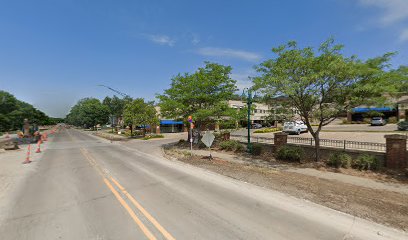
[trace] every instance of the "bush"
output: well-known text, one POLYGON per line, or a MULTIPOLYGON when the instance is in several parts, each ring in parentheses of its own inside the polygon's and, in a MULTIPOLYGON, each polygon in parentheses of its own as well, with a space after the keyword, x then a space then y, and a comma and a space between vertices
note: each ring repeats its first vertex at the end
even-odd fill
POLYGON ((371 118, 364 118, 363 121, 363 123, 371 123, 371 118))
POLYGON ((304 151, 302 148, 298 147, 287 146, 283 146, 278 150, 276 155, 277 159, 286 161, 295 162, 300 162, 302 158, 304 155, 304 151))
POLYGON ((347 121, 349 120, 346 118, 342 120, 342 123, 345 124, 351 124, 351 121, 347 121))
POLYGON ((266 133, 280 131, 280 129, 278 128, 263 128, 265 129, 260 129, 253 132, 255 133, 266 133))
POLYGON ((390 123, 394 124, 398 122, 398 121, 397 117, 389 117, 388 119, 388 123, 390 123))
POLYGON ((244 150, 244 146, 238 141, 232 140, 228 140, 220 143, 220 147, 222 150, 231 151, 242 151, 244 150))
POLYGON ((363 154, 353 161, 353 168, 356 168, 360 170, 379 170, 382 166, 382 164, 375 156, 367 154, 363 154))
POLYGON ((257 156, 261 155, 262 151, 262 145, 260 144, 254 143, 252 146, 252 155, 256 155, 257 156))
POLYGON ((143 138, 141 139, 146 140, 147 140, 155 138, 164 138, 164 135, 158 134, 156 135, 147 135, 143 138))
POLYGON ((352 160, 351 156, 345 153, 335 153, 331 155, 330 155, 329 159, 327 163, 329 165, 338 168, 342 167, 345 168, 350 168, 352 164, 352 160))

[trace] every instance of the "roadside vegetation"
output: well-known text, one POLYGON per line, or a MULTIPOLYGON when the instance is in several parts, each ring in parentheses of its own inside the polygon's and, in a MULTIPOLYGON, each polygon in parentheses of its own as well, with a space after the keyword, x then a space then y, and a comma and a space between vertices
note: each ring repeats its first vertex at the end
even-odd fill
POLYGON ((29 119, 30 123, 38 125, 52 125, 63 121, 63 119, 49 117, 44 113, 31 105, 17 99, 11 94, 5 91, 0 91, 0 132, 8 132, 21 129, 25 119, 29 119))
POLYGON ((261 75, 252 79, 256 88, 271 99, 285 96, 287 105, 298 110, 299 114, 307 126, 315 141, 315 160, 320 161, 320 139, 319 135, 322 127, 332 122, 340 115, 345 113, 352 108, 363 104, 370 105, 386 104, 384 93, 395 95, 402 89, 407 86, 407 81, 399 77, 402 73, 406 74, 406 68, 402 67, 396 70, 387 71, 391 59, 394 53, 387 53, 379 57, 363 61, 354 56, 348 57, 342 53, 344 46, 335 43, 333 39, 329 39, 320 45, 318 49, 311 47, 300 48, 297 43, 292 41, 284 45, 273 48, 274 58, 265 61, 257 66, 257 72, 261 75), (312 128, 312 121, 318 122, 317 128, 312 128))

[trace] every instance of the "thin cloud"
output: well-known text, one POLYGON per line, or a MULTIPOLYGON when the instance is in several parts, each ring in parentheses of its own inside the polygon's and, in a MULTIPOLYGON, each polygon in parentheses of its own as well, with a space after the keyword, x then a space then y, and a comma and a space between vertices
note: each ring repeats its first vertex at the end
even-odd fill
POLYGON ((176 41, 170 37, 166 35, 161 35, 147 34, 143 34, 144 37, 149 40, 160 45, 167 45, 172 47, 173 46, 174 46, 176 41))
POLYGON ((383 9, 383 11, 382 15, 379 19, 381 24, 386 25, 394 24, 407 19, 408 17, 408 1, 406 0, 359 0, 360 1, 358 2, 364 6, 372 7, 376 7, 382 9, 383 9))
POLYGON ((191 43, 194 45, 198 45, 196 44, 200 43, 200 39, 198 35, 196 34, 192 34, 192 36, 191 43))
POLYGON ((203 48, 198 48, 197 53, 204 56, 225 57, 240 59, 252 62, 258 61, 262 58, 259 54, 252 52, 240 50, 231 49, 227 48, 220 48, 207 47, 203 48))
POLYGON ((399 37, 399 40, 402 42, 408 41, 408 28, 404 29, 401 33, 399 37))
POLYGON ((239 90, 237 91, 240 92, 246 88, 251 88, 253 85, 253 83, 251 79, 250 80, 251 75, 252 77, 256 75, 256 73, 254 70, 250 69, 239 72, 231 73, 231 78, 237 81, 236 85, 239 90))
POLYGON ((408 0, 357 0, 361 5, 367 7, 374 7, 378 8, 382 10, 381 16, 378 18, 377 23, 383 27, 387 27, 393 25, 400 31, 399 36, 399 40, 402 42, 408 41, 408 28, 402 29, 401 30, 401 26, 408 21, 408 0))

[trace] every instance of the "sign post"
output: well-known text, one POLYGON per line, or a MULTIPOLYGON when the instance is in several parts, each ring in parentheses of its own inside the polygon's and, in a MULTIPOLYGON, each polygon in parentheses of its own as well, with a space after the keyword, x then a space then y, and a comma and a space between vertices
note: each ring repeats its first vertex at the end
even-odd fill
POLYGON ((208 147, 210 155, 209 154, 209 159, 211 160, 213 159, 211 153, 211 146, 215 138, 214 134, 208 131, 207 131, 202 138, 201 141, 208 147))
POLYGON ((191 157, 193 154, 192 149, 193 139, 192 130, 194 126, 193 122, 192 124, 193 121, 192 116, 188 116, 188 121, 190 124, 190 145, 191 157))

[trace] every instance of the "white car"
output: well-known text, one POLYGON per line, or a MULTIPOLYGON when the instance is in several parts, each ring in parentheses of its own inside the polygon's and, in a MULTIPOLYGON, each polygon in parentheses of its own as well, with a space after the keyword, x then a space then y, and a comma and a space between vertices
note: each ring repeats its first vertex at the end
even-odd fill
POLYGON ((283 128, 283 132, 292 134, 290 133, 298 134, 298 135, 303 132, 307 132, 308 130, 306 125, 305 125, 303 121, 292 121, 288 122, 285 122, 283 128))

